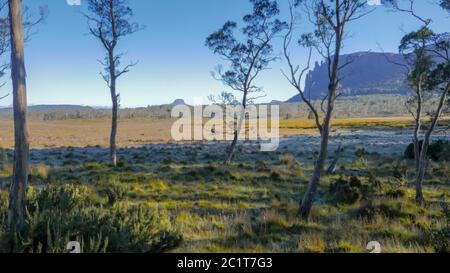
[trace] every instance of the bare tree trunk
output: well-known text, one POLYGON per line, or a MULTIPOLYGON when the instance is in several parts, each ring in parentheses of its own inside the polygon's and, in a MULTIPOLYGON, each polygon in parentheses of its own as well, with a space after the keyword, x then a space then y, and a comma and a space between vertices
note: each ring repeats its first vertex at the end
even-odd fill
POLYGON ((227 165, 231 164, 231 162, 234 156, 234 152, 238 141, 238 138, 239 132, 236 130, 234 134, 234 138, 229 148, 228 153, 226 157, 225 164, 227 165))
POLYGON ((419 135, 421 130, 422 108, 422 97, 421 82, 420 80, 416 91, 417 99, 417 110, 415 118, 414 142, 414 156, 415 160, 416 182, 416 202, 421 203, 423 202, 422 182, 425 174, 425 170, 422 166, 424 165, 421 163, 422 159, 422 153, 424 146, 420 144, 420 140, 419 135))
POLYGON ((421 122, 423 109, 422 102, 422 96, 421 83, 419 83, 419 87, 418 85, 416 92, 417 98, 417 109, 415 119, 414 141, 414 151, 415 165, 416 173, 420 172, 419 171, 421 146, 420 145, 420 140, 419 135, 421 130, 422 124, 421 122))
POLYGON ((311 177, 305 194, 300 204, 300 208, 299 212, 300 216, 304 219, 308 219, 320 181, 324 168, 327 155, 329 139, 329 134, 331 122, 331 118, 332 110, 328 112, 327 116, 322 128, 321 144, 318 158, 316 162, 314 170, 311 177))
POLYGON ((112 100, 113 104, 112 111, 112 123, 111 127, 110 144, 110 161, 112 166, 117 166, 117 148, 116 141, 118 122, 118 98, 114 91, 113 91, 111 87, 111 93, 113 98, 112 100))
POLYGON ((245 112, 247 104, 247 93, 248 92, 244 91, 244 95, 242 103, 242 111, 240 114, 239 120, 238 121, 237 128, 234 133, 234 138, 229 148, 228 153, 226 157, 225 164, 228 165, 230 164, 234 156, 235 150, 241 130, 245 120, 245 112))
POLYGON ((112 102, 112 119, 110 139, 110 162, 112 166, 117 167, 117 147, 116 143, 118 116, 118 110, 119 106, 118 97, 116 89, 116 73, 115 75, 116 70, 114 58, 114 52, 111 50, 109 53, 110 75, 110 90, 112 102))
POLYGON ((22 19, 21 4, 21 0, 9 0, 9 15, 11 39, 11 75, 13 87, 14 123, 15 145, 14 161, 12 182, 10 188, 8 219, 9 227, 14 231, 19 231, 25 226, 25 216, 26 194, 28 183, 28 170, 29 148, 27 122, 27 106, 26 83, 26 74, 24 60, 24 43, 22 19))
POLYGON ((429 146, 431 141, 431 137, 437 125, 443 109, 447 98, 447 94, 449 93, 450 89, 450 82, 449 82, 443 92, 440 99, 439 104, 436 110, 436 112, 433 118, 430 126, 425 134, 424 139, 420 153, 416 175, 416 202, 419 204, 423 204, 425 200, 423 196, 422 187, 428 165, 428 160, 427 155, 429 146))
POLYGON ((338 82, 339 63, 341 44, 342 46, 342 32, 338 31, 336 34, 336 40, 335 45, 336 51, 333 59, 333 63, 331 68, 330 82, 328 88, 328 96, 327 109, 321 133, 321 143, 319 155, 315 165, 315 167, 311 177, 306 191, 299 207, 299 215, 304 219, 308 219, 320 181, 323 172, 328 151, 329 137, 331 126, 331 122, 334 109, 334 104, 336 97, 336 93, 338 82))
POLYGON ((330 175, 335 174, 337 166, 337 164, 340 158, 342 147, 342 145, 339 145, 335 153, 335 157, 329 167, 327 171, 327 174, 330 175))
POLYGON ((422 187, 424 178, 425 176, 428 163, 428 161, 426 157, 426 153, 428 149, 424 149, 426 150, 423 150, 418 162, 418 168, 416 174, 416 195, 415 199, 417 204, 423 204, 424 200, 422 187))

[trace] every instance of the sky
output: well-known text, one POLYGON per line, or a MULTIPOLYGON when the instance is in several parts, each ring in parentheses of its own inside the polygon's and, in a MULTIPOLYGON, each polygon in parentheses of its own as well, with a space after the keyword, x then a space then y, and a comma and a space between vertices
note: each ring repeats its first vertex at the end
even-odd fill
MULTIPOLYGON (((205 40, 208 35, 217 30, 229 19, 240 23, 243 16, 251 12, 251 6, 248 0, 130 0, 130 5, 134 11, 134 21, 145 25, 145 29, 122 40, 118 50, 126 53, 122 63, 139 61, 138 65, 129 73, 121 77, 118 82, 118 90, 121 94, 121 106, 126 107, 136 107, 171 103, 176 99, 182 99, 191 104, 209 95, 231 90, 210 76, 215 66, 224 62, 205 46, 205 40)), ((29 105, 50 104, 73 104, 106 107, 111 104, 108 89, 99 73, 102 69, 99 59, 103 59, 104 53, 99 41, 88 35, 87 25, 82 13, 86 8, 86 0, 81 0, 81 6, 68 5, 71 0, 23 0, 24 5, 28 6, 31 12, 37 13, 39 6, 47 5, 50 12, 46 22, 36 27, 32 36, 25 49, 29 105)), ((383 6, 377 6, 373 13, 353 23, 350 29, 352 36, 345 44, 344 53, 350 53, 359 51, 388 52, 396 52, 401 38, 405 32, 413 30, 418 26, 417 21, 407 15, 390 12, 383 6)), ((287 67, 281 58, 270 66, 271 69, 264 72, 257 81, 258 85, 263 86, 267 96, 259 101, 286 100, 297 94, 280 72, 287 67)), ((435 0, 419 0, 417 7, 418 13, 433 18, 433 27, 435 31, 448 31, 450 19, 447 14, 435 5, 429 3, 435 0)), ((307 51, 295 46, 292 50, 296 60, 302 65, 306 63, 307 51)), ((286 20, 288 13, 288 0, 279 0, 281 12, 280 18, 286 20)), ((7 83, 0 89, 0 96, 11 92, 9 75, 0 80, 7 83)), ((310 31, 309 26, 300 22, 297 28, 298 34, 310 31)), ((275 53, 281 56, 281 39, 274 41, 275 53)), ((0 106, 10 106, 13 98, 9 97, 0 102, 0 106)))

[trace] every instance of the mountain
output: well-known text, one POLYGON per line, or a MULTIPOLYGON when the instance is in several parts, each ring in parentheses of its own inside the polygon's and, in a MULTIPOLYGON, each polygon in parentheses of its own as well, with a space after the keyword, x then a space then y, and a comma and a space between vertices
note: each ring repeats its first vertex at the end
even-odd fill
POLYGON ((47 112, 66 111, 76 111, 91 110, 95 109, 93 107, 76 105, 34 105, 36 106, 32 106, 28 107, 28 111, 31 112, 47 112))
MULTIPOLYGON (((46 120, 52 119, 52 117, 57 115, 60 117, 64 116, 64 119, 73 118, 80 118, 82 113, 91 113, 96 111, 96 109, 92 107, 76 105, 35 105, 28 107, 28 113, 30 117, 37 117, 41 119, 46 120)), ((4 108, 0 108, 0 117, 13 118, 13 107, 6 107, 4 108)))
POLYGON ((176 99, 171 105, 171 106, 186 105, 185 101, 182 99, 176 99))
MULTIPOLYGON (((405 83, 405 68, 398 64, 404 64, 403 58, 400 54, 388 53, 360 52, 341 56, 340 64, 350 63, 341 70, 341 86, 338 92, 345 96, 354 96, 382 94, 399 94, 403 95, 407 93, 408 89, 405 83)), ((305 85, 305 93, 307 97, 314 100, 323 98, 327 93, 328 79, 328 71, 326 62, 320 63, 316 62, 314 69, 310 71, 306 78, 305 85)), ((297 95, 286 102, 301 102, 300 95, 297 95)))

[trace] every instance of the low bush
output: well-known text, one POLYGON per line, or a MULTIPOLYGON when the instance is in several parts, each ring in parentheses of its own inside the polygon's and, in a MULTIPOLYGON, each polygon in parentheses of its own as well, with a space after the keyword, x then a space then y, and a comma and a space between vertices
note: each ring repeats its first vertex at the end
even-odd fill
POLYGON ((295 158, 292 154, 286 154, 279 156, 279 160, 281 164, 285 165, 290 166, 298 164, 298 163, 295 158))
POLYGON ((269 165, 268 167, 267 163, 262 160, 257 160, 255 163, 255 168, 256 170, 261 172, 268 171, 270 170, 269 165))
POLYGON ((0 163, 4 163, 8 162, 8 156, 7 152, 3 149, 0 149, 0 163))
POLYGON ((391 200, 387 199, 377 203, 370 202, 360 207, 357 211, 358 216, 369 220, 374 219, 377 215, 385 217, 391 219, 404 219, 415 220, 419 215, 423 215, 426 213, 426 209, 417 205, 417 204, 403 200, 391 200))
POLYGON ((429 147, 428 153, 431 159, 438 162, 449 161, 450 161, 450 141, 440 140, 439 140, 435 142, 429 147))
POLYGON ((427 240, 429 244, 433 247, 434 251, 441 253, 450 253, 450 210, 447 203, 442 203, 441 206, 443 211, 444 217, 446 220, 446 224, 439 228, 435 227, 430 228, 427 233, 427 240))
POLYGON ((362 185, 361 181, 357 177, 353 176, 349 180, 342 177, 330 185, 330 192, 333 197, 337 203, 342 204, 353 204, 360 200, 362 193, 361 194, 362 185))
MULTIPOLYGON (((49 186, 41 191, 30 194, 28 208, 27 227, 19 234, 8 234, 4 232, 0 240, 0 252, 55 253, 67 252, 66 245, 69 241, 77 241, 81 242, 83 252, 109 252, 113 253, 120 252, 165 252, 177 246, 181 241, 181 236, 172 228, 169 216, 165 211, 156 210, 144 205, 135 205, 125 202, 119 202, 109 207, 104 207, 91 199, 92 194, 89 188, 82 186, 64 185, 62 186, 49 186)), ((6 230, 6 220, 1 216, 0 232, 6 230)), ((0 215, 5 215, 5 205, 0 205, 0 215)))
MULTIPOLYGON (((450 161, 450 141, 443 140, 439 140, 429 145, 428 152, 428 156, 433 160, 439 162, 446 161, 450 161)), ((409 144, 404 153, 404 157, 407 159, 414 159, 415 155, 414 154, 414 144, 412 143, 410 144, 409 144)), ((423 141, 420 142, 420 147, 422 147, 423 141)))
POLYGON ((121 182, 116 179, 110 179, 112 180, 98 182, 98 185, 99 193, 108 197, 108 203, 111 205, 115 204, 118 201, 122 201, 126 196, 129 190, 129 186, 126 184, 121 182))

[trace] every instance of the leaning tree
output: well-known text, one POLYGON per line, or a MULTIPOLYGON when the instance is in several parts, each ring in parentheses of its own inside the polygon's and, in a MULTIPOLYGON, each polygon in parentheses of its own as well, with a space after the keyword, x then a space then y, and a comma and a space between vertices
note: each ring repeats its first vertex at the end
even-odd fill
POLYGON ((112 102, 112 121, 110 139, 110 162, 113 166, 117 166, 117 151, 116 140, 118 124, 118 114, 120 99, 120 95, 117 89, 117 79, 124 74, 129 72, 131 68, 138 63, 131 63, 121 68, 121 60, 124 54, 117 52, 118 43, 125 37, 130 35, 142 29, 141 25, 130 21, 133 15, 133 11, 129 5, 127 0, 88 0, 88 13, 84 15, 86 16, 90 34, 99 40, 106 52, 105 60, 100 62, 104 67, 105 72, 100 73, 109 88, 112 102))
POLYGON ((299 40, 299 44, 309 49, 309 54, 308 63, 303 70, 300 65, 295 64, 290 52, 290 48, 294 37, 294 22, 293 9, 291 6, 291 21, 289 29, 285 37, 284 44, 284 55, 287 61, 289 69, 289 73, 284 73, 288 81, 299 93, 302 99, 309 108, 321 137, 320 151, 306 191, 300 204, 299 211, 300 216, 305 219, 309 218, 310 213, 321 178, 323 174, 328 152, 329 140, 332 123, 333 114, 341 80, 343 76, 341 71, 354 60, 342 60, 341 52, 344 44, 344 40, 348 37, 349 32, 348 28, 355 21, 370 13, 374 9, 367 9, 367 0, 296 0, 293 7, 300 7, 305 14, 305 16, 312 25, 314 29, 313 33, 302 34, 299 40), (313 49, 325 60, 328 74, 328 90, 323 98, 322 103, 318 106, 306 96, 302 86, 302 82, 305 75, 309 69, 309 63, 313 49))
MULTIPOLYGON (((421 205, 424 201, 423 190, 423 183, 427 169, 429 160, 428 155, 428 149, 431 142, 431 138, 445 109, 446 100, 449 96, 450 88, 450 33, 436 33, 431 30, 432 19, 426 19, 417 14, 415 7, 415 0, 390 0, 386 2, 396 11, 406 13, 417 19, 421 24, 419 29, 406 34, 402 39, 399 47, 399 51, 405 60, 404 64, 399 64, 406 67, 407 71, 407 81, 412 91, 412 95, 407 104, 408 109, 415 121, 415 125, 413 135, 415 170, 416 202, 421 205), (437 101, 431 104, 431 108, 428 114, 430 118, 429 124, 425 127, 422 120, 428 116, 425 112, 425 104, 432 101, 437 101)), ((441 0, 441 6, 445 9, 449 10, 449 0, 441 0)))
POLYGON ((263 97, 263 91, 261 87, 256 85, 255 81, 262 71, 268 68, 269 64, 276 59, 273 55, 273 47, 271 43, 274 38, 286 27, 286 23, 276 18, 280 13, 278 5, 276 1, 266 0, 249 0, 253 5, 253 13, 243 17, 244 26, 239 33, 235 33, 238 27, 237 23, 229 21, 225 23, 223 27, 209 36, 206 41, 206 46, 210 48, 213 52, 221 57, 229 64, 228 68, 224 70, 222 66, 218 66, 215 73, 213 73, 214 77, 230 88, 234 91, 242 92, 243 97, 239 105, 240 111, 236 128, 234 131, 234 137, 226 156, 225 163, 230 164, 234 156, 235 150, 245 119, 245 112, 248 105, 258 98, 263 97))

